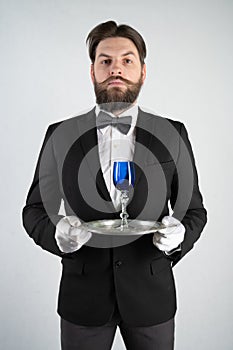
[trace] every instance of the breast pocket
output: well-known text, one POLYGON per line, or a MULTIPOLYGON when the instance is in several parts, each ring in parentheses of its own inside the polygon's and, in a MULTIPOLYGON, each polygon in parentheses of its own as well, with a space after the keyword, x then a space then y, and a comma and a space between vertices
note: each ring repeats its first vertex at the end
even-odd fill
POLYGON ((145 175, 148 181, 150 181, 150 187, 152 184, 152 188, 154 187, 153 184, 158 188, 162 186, 166 186, 168 189, 172 181, 175 171, 176 167, 174 161, 166 161, 168 162, 156 163, 157 162, 147 164, 144 170, 145 175))
POLYGON ((163 161, 158 161, 154 158, 150 159, 149 158, 146 162, 145 166, 147 167, 154 166, 165 168, 170 167, 175 167, 175 163, 174 160, 171 159, 163 161))

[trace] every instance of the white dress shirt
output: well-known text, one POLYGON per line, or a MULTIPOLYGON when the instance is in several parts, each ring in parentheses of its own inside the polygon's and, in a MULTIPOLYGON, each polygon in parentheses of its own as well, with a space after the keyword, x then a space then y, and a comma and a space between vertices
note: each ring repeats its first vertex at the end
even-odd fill
MULTIPOLYGON (((98 143, 99 157, 102 171, 105 182, 114 206, 116 210, 120 210, 120 192, 115 187, 113 183, 113 167, 114 161, 131 161, 133 160, 135 145, 135 126, 137 121, 138 111, 138 105, 133 105, 133 106, 119 115, 121 117, 130 115, 132 117, 132 121, 131 126, 129 131, 126 135, 121 133, 116 127, 110 125, 105 127, 106 128, 97 129, 98 143)), ((96 107, 96 114, 97 118, 100 111, 98 104, 96 107)), ((108 112, 109 116, 116 118, 115 114, 108 112)))

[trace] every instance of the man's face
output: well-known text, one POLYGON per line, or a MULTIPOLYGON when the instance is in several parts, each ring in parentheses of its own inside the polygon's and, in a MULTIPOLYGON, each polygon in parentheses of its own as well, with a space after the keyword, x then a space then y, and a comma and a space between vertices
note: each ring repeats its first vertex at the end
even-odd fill
POLYGON ((91 65, 91 77, 94 85, 96 96, 96 101, 98 104, 117 103, 122 103, 133 104, 137 98, 146 75, 146 68, 145 64, 141 65, 137 49, 133 42, 129 39, 121 37, 114 38, 108 38, 101 41, 96 48, 96 55, 94 64, 91 65))

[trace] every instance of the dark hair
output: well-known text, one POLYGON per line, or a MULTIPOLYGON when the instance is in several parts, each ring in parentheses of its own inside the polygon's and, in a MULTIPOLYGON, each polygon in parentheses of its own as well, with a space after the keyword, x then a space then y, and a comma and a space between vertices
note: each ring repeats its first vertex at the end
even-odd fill
POLYGON ((86 42, 89 48, 89 55, 92 62, 94 64, 96 53, 96 49, 98 45, 102 40, 113 37, 123 37, 132 40, 136 47, 138 51, 141 64, 144 64, 144 60, 146 56, 146 46, 144 40, 140 34, 136 30, 131 27, 127 25, 122 24, 118 26, 115 21, 110 21, 99 24, 91 30, 87 37, 86 42))

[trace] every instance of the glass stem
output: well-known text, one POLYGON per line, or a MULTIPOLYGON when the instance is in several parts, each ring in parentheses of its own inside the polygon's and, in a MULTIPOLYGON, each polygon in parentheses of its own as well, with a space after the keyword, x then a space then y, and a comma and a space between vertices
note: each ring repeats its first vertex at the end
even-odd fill
POLYGON ((127 219, 129 215, 127 213, 126 209, 127 203, 129 199, 128 191, 127 190, 123 190, 122 192, 121 190, 121 204, 122 210, 120 216, 122 220, 121 221, 121 229, 122 231, 125 227, 128 228, 128 223, 127 219))

